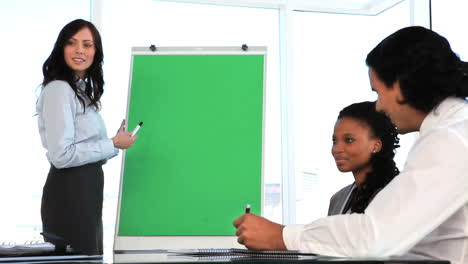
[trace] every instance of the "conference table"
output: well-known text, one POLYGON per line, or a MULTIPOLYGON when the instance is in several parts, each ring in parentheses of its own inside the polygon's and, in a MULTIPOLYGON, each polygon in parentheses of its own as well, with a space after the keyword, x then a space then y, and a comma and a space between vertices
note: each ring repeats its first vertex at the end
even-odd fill
POLYGON ((105 264, 110 263, 122 264, 141 263, 166 263, 170 264, 174 263, 189 264, 194 263, 198 264, 203 263, 208 263, 212 264, 217 263, 254 264, 256 263, 265 264, 269 263, 284 264, 288 263, 313 264, 450 264, 450 261, 418 258, 419 259, 404 257, 380 258, 339 258, 319 256, 303 256, 295 258, 291 258, 287 257, 283 258, 279 257, 274 258, 264 257, 245 257, 241 258, 225 256, 203 256, 177 255, 168 253, 163 251, 154 253, 140 252, 135 251, 118 254, 114 254, 109 256, 89 256, 79 255, 75 256, 71 255, 61 256, 37 256, 10 258, 6 258, 0 257, 0 264, 6 263, 25 264, 23 263, 39 264, 52 263, 56 264, 65 263, 71 264, 76 263, 84 264, 89 263, 105 264))

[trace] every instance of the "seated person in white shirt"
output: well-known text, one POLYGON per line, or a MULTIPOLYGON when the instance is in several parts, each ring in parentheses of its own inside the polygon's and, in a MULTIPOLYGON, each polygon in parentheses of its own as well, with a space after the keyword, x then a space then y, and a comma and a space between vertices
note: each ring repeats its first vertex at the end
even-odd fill
POLYGON ((386 113, 397 127, 397 131, 401 134, 419 131, 419 136, 410 150, 403 170, 383 189, 376 196, 362 214, 348 214, 331 216, 314 221, 306 225, 281 225, 252 214, 245 214, 234 221, 238 242, 251 249, 282 249, 301 250, 329 256, 348 257, 384 257, 405 255, 448 260, 453 264, 468 263, 468 104, 466 100, 468 93, 468 66, 453 51, 445 38, 426 28, 415 26, 401 29, 386 38, 369 53, 366 59, 372 88, 378 95, 376 109, 386 113))
POLYGON ((348 213, 363 213, 367 206, 377 193, 391 181, 399 172, 393 159, 399 140, 395 127, 390 120, 385 114, 376 111, 374 102, 360 102, 348 106, 341 110, 335 124, 332 140, 332 154, 335 160, 337 168, 342 172, 352 172, 355 182, 345 187, 333 195, 330 201, 328 215, 332 215, 348 213))

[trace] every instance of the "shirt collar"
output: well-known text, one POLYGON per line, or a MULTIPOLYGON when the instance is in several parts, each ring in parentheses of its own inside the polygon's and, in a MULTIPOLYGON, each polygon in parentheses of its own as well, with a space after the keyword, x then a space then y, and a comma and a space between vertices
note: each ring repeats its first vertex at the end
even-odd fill
POLYGON ((468 118, 468 105, 466 101, 460 98, 454 97, 449 97, 444 99, 441 103, 432 110, 429 113, 424 119, 419 130, 420 134, 422 134, 434 128, 450 124, 451 123, 460 119, 464 119, 468 118), (456 113, 463 110, 465 114, 459 115, 456 113))

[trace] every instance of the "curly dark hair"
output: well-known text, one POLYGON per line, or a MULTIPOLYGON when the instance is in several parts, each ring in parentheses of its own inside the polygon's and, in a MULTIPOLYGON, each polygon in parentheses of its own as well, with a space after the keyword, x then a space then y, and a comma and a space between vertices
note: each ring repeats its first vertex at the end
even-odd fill
POLYGON ((460 97, 466 100, 468 93, 468 64, 460 60, 457 54, 453 52, 448 41, 443 37, 431 30, 418 26, 414 26, 401 29, 390 35, 381 42, 367 55, 366 62, 367 66, 371 68, 384 83, 387 87, 391 87, 398 80, 404 98, 399 104, 407 104, 425 113, 429 112, 437 106, 441 101, 450 96, 460 97))
POLYGON ((103 93, 103 88, 104 84, 102 67, 103 63, 103 51, 101 38, 99 33, 95 26, 92 23, 82 19, 77 19, 67 24, 60 32, 51 53, 44 63, 42 69, 44 78, 41 85, 43 89, 49 82, 56 80, 62 80, 67 82, 71 87, 82 104, 84 109, 86 109, 85 101, 80 94, 76 85, 77 77, 74 72, 66 63, 64 57, 64 49, 71 37, 75 35, 79 31, 84 28, 88 28, 92 34, 95 47, 95 52, 93 64, 86 70, 85 85, 86 83, 85 94, 90 100, 89 106, 94 106, 97 111, 100 107, 100 99, 103 93))
POLYGON ((381 140, 382 146, 380 151, 372 154, 371 161, 372 170, 367 174, 364 182, 358 190, 357 198, 350 208, 352 213, 363 213, 366 208, 376 193, 386 186, 393 178, 399 174, 399 170, 394 161, 395 151, 399 146, 399 138, 395 127, 389 118, 383 113, 376 111, 376 102, 361 102, 347 106, 339 112, 338 119, 345 117, 355 119, 368 125, 372 136, 381 140))

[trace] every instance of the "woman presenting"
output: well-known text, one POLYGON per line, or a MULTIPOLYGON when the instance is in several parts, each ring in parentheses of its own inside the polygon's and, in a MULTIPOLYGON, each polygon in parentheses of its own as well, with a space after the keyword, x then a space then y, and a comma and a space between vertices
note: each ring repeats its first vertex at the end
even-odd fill
MULTIPOLYGON (((43 191, 41 211, 44 232, 52 236, 58 236, 75 250, 84 254, 103 254, 102 208, 104 180, 102 166, 109 159, 117 155, 119 149, 128 149, 137 138, 124 130, 124 121, 115 137, 108 139, 104 123, 99 113, 101 106, 100 102, 104 84, 102 67, 103 61, 103 49, 99 33, 93 24, 80 18, 69 23, 61 30, 51 53, 43 65, 43 76, 42 89, 36 107, 38 118, 38 126, 43 146, 47 151, 46 156, 51 165, 43 191)), ((46 241, 51 241, 46 236, 46 241)))

